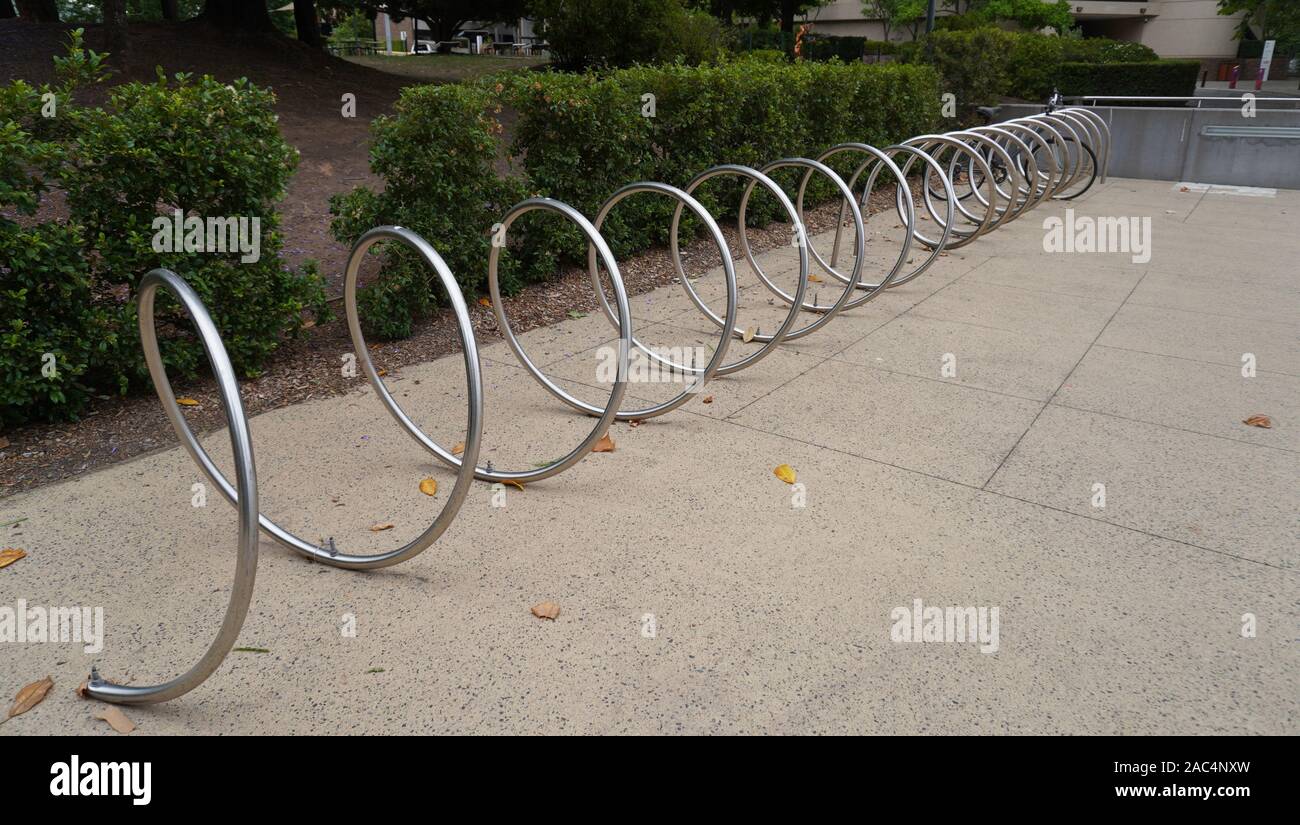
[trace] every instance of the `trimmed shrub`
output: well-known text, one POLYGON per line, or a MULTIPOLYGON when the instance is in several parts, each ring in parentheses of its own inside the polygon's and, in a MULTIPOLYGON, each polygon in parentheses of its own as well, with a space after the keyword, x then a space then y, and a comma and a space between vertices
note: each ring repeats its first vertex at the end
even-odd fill
MULTIPOLYGON (((91 394, 121 393, 148 380, 139 344, 134 297, 140 278, 151 269, 164 266, 182 275, 208 305, 237 371, 253 376, 284 337, 300 330, 305 309, 326 317, 323 288, 313 264, 294 272, 279 260, 278 216, 274 210, 298 157, 279 135, 271 94, 242 80, 230 85, 178 74, 174 82, 126 83, 113 89, 104 107, 86 108, 73 103, 72 92, 103 77, 102 56, 81 49, 78 31, 66 57, 56 59, 58 85, 34 88, 18 80, 0 89, 0 210, 18 218, 0 218, 0 404, 5 424, 76 417, 91 394), (260 224, 260 258, 243 264, 239 250, 155 252, 155 220, 178 211, 190 217, 257 219, 260 224), (54 95, 54 117, 43 111, 47 93, 54 95), (52 190, 59 190, 62 207, 48 207, 52 190)), ((159 337, 165 362, 177 377, 192 377, 207 367, 201 345, 176 303, 164 298, 158 302, 159 337)))
POLYGON ((731 47, 733 51, 740 53, 759 51, 777 51, 784 55, 787 59, 792 57, 795 43, 795 34, 791 32, 786 32, 773 28, 764 28, 752 27, 736 31, 731 47))
POLYGON ((1198 60, 1157 60, 1145 62, 1096 64, 1074 62, 1061 64, 1058 74, 1058 87, 1064 95, 1096 94, 1101 95, 1164 96, 1184 96, 1193 94, 1201 66, 1198 60))
MULTIPOLYGON (((386 182, 382 193, 363 187, 330 198, 331 230, 337 240, 351 244, 372 227, 387 224, 409 227, 432 242, 469 295, 484 287, 492 221, 523 194, 518 182, 499 180, 494 169, 501 126, 492 115, 500 110, 489 87, 463 84, 409 86, 404 88, 392 114, 377 118, 372 125, 371 169, 386 182)), ((368 333, 385 340, 410 336, 412 319, 428 311, 441 290, 432 280, 436 276, 414 252, 399 244, 382 244, 374 249, 385 256, 384 277, 358 291, 358 308, 368 333)), ((509 270, 502 279, 513 286, 509 270)))
POLYGON ((863 53, 868 56, 873 55, 893 55, 898 53, 898 48, 900 44, 894 41, 865 39, 863 41, 863 53))
POLYGON ((1128 63, 1153 61, 1159 59, 1157 53, 1149 47, 1137 42, 1111 40, 1104 38, 1060 38, 1063 47, 1061 60, 1067 62, 1108 63, 1128 63))
MULTIPOLYGON (((936 75, 927 67, 805 62, 786 64, 744 59, 724 64, 691 68, 680 66, 640 67, 601 75, 516 77, 506 81, 509 102, 520 114, 512 155, 521 156, 532 190, 566 202, 591 215, 616 189, 635 180, 655 180, 682 187, 699 171, 725 162, 759 166, 784 156, 814 156, 835 143, 851 140, 883 145, 929 130, 936 124, 940 101, 936 75), (654 94, 655 116, 642 117, 642 94, 654 94)), ((648 195, 630 198, 614 210, 602 231, 617 255, 627 255, 666 240, 674 202, 648 195)), ((584 249, 576 232, 554 220, 556 233, 527 246, 551 245, 576 259, 584 249)), ((744 185, 720 182, 699 192, 702 203, 716 211, 744 185)), ((771 199, 755 197, 751 211, 755 223, 779 216, 771 199)))
POLYGON ((936 31, 912 48, 913 58, 934 65, 942 77, 944 91, 955 94, 959 109, 968 112, 976 106, 994 102, 1007 92, 1010 85, 1008 58, 1016 41, 1016 34, 992 27, 984 27, 970 30, 936 31))
MULTIPOLYGON (((745 60, 697 67, 673 64, 587 73, 509 73, 479 84, 412 87, 404 91, 393 115, 375 122, 372 167, 386 185, 379 193, 362 187, 332 199, 333 232, 347 243, 378 223, 397 223, 418 231, 443 255, 466 294, 484 289, 491 228, 509 206, 529 195, 557 198, 591 217, 617 189, 636 181, 659 181, 682 187, 699 172, 724 162, 759 166, 785 156, 814 156, 834 144, 851 140, 882 146, 934 128, 940 102, 937 74, 930 67, 745 60), (521 162, 521 174, 501 180, 495 170, 499 127, 492 116, 505 104, 518 113, 511 153, 521 162), (654 116, 647 116, 648 94, 653 95, 654 116)), ((554 215, 528 214, 512 225, 502 257, 502 288, 509 294, 530 282, 552 277, 558 260, 585 262, 585 242, 576 228, 554 215)), ((362 319, 373 333, 390 338, 409 335, 413 318, 427 311, 434 301, 425 267, 409 254, 391 247, 381 279, 362 290, 362 319)), ((608 217, 601 230, 617 256, 624 257, 666 241, 675 200, 643 193, 623 201, 608 217)), ((724 179, 697 190, 697 197, 716 214, 733 210, 744 182, 724 179)), ((748 210, 755 224, 783 216, 773 198, 758 194, 748 210)), ((809 203, 829 192, 827 183, 809 187, 809 203)), ((683 220, 683 237, 696 228, 691 220, 683 220)))
POLYGON ((1004 93, 1012 96, 1030 100, 1047 99, 1056 83, 1058 70, 1069 43, 1082 41, 1070 41, 1064 38, 1033 34, 1014 37, 1009 52, 1005 54, 1008 84, 1004 93))
POLYGON ((804 45, 803 56, 807 59, 817 61, 825 61, 836 58, 848 63, 861 61, 864 53, 866 38, 851 36, 818 36, 806 38, 804 45))
MULTIPOLYGON (((1067 64, 1139 66, 1157 61, 1156 53, 1144 45, 1098 38, 1072 38, 1028 32, 1014 32, 986 26, 977 28, 936 31, 921 41, 899 44, 898 53, 905 62, 933 64, 942 74, 944 90, 954 94, 966 118, 976 106, 994 103, 1004 96, 1043 101, 1063 80, 1063 66, 1067 64)), ((1110 72, 1105 75, 1109 83, 1123 73, 1110 72)), ((1073 68, 1068 77, 1072 82, 1080 76, 1073 68)), ((1131 76, 1148 76, 1139 69, 1131 76)), ((1126 90, 1124 94, 1146 94, 1126 90)))
POLYGON ((660 60, 679 62, 694 66, 719 59, 725 52, 726 33, 722 24, 717 18, 707 12, 693 9, 683 9, 673 13, 667 21, 659 56, 660 60))
POLYGON ((709 14, 686 9, 681 0, 587 0, 577 3, 560 0, 534 0, 531 7, 532 16, 543 19, 553 61, 557 67, 577 70, 591 68, 628 66, 637 63, 680 60, 694 64, 713 57, 723 42, 721 24, 709 14))

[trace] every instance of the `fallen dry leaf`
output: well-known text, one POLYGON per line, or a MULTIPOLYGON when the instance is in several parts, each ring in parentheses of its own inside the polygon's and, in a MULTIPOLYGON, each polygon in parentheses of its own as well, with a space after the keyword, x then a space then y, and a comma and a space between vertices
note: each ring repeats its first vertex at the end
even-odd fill
POLYGON ((5 721, 22 714, 30 710, 45 699, 48 693, 52 688, 55 682, 48 676, 43 679, 26 685, 16 694, 13 706, 9 710, 5 721))
POLYGON ((707 404, 712 404, 714 400, 714 396, 708 395, 702 399, 702 403, 707 404))
POLYGON ((377 374, 379 377, 383 377, 387 375, 387 370, 383 368, 377 369, 377 374))
POLYGON ((742 336, 742 340, 744 343, 748 343, 752 341, 756 334, 756 330, 754 327, 750 327, 745 329, 742 336))
POLYGON ((111 705, 94 714, 94 718, 107 722, 118 733, 128 734, 135 730, 136 725, 117 707, 111 705))
POLYGON ((1269 416, 1260 414, 1256 414, 1244 420, 1243 423, 1252 426, 1262 428, 1272 428, 1272 422, 1269 416))
POLYGON ((592 447, 592 452, 611 452, 615 451, 615 444, 608 432, 592 447))
POLYGON ((176 403, 181 406, 198 406, 200 402, 192 398, 186 397, 180 397, 176 399, 176 403))
POLYGON ((465 448, 464 442, 458 442, 451 448, 451 453, 454 455, 459 455, 463 453, 465 448))
POLYGON ((424 478, 419 484, 419 488, 420 492, 428 496, 432 496, 436 495, 438 485, 435 479, 431 478, 424 478))
POLYGON ((534 616, 544 619, 554 620, 558 617, 561 608, 557 603, 550 601, 546 601, 532 607, 531 611, 534 616))
POLYGON ((522 482, 515 480, 505 480, 501 483, 508 484, 517 488, 521 491, 525 490, 524 489, 524 485, 522 482))
POLYGON ((1189 187, 1185 186, 1181 187, 1180 187, 1179 191, 1182 192, 1187 192, 1189 191, 1189 187))
POLYGON ((822 283, 823 279, 819 276, 813 273, 809 273, 808 278, 810 282, 818 283, 822 283))
POLYGON ((82 682, 76 689, 76 695, 80 698, 84 699, 88 698, 88 679, 82 682))
POLYGON ((5 548, 0 551, 0 568, 3 568, 27 556, 27 554, 24 550, 17 548, 5 548))
POLYGON ((378 532, 394 528, 394 524, 390 523, 378 523, 373 525, 369 529, 373 532, 378 532))
POLYGON ((794 484, 796 480, 796 474, 793 468, 787 464, 781 464, 774 469, 773 474, 787 484, 794 484))
POLYGON ((477 302, 482 306, 490 308, 492 306, 490 300, 486 297, 480 297, 477 302))
POLYGON ((630 419, 629 424, 630 428, 636 428, 642 425, 645 422, 641 419, 630 419))

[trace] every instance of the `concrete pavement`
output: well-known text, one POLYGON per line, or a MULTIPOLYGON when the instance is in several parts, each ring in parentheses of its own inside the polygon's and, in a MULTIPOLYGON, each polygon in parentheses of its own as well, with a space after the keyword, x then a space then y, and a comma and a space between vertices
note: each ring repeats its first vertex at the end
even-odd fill
MULTIPOLYGON (((611 429, 617 448, 495 503, 490 485, 478 484, 451 529, 416 561, 375 573, 351 573, 310 563, 264 539, 256 593, 239 645, 270 652, 235 652, 205 685, 168 705, 126 709, 142 733, 1298 733, 1300 710, 1297 549, 1300 191, 1253 198, 1187 190, 1166 182, 1115 179, 1067 205, 1079 216, 1149 216, 1151 260, 1134 264, 1131 252, 1045 253, 1043 218, 1064 215, 1067 204, 1051 203, 939 260, 931 271, 768 357, 661 419, 611 429), (917 598, 925 605, 998 609, 997 652, 966 642, 894 642, 895 608, 910 612, 917 598), (547 599, 563 607, 556 622, 535 619, 528 608, 547 599), (800 490, 772 476, 782 462, 797 469, 800 490), (1240 423, 1256 412, 1273 416, 1267 431, 1240 423)), ((208 646, 224 607, 232 568, 236 515, 209 485, 207 506, 191 506, 199 473, 179 447, 1 501, 0 523, 26 516, 21 537, 0 536, 31 555, 0 572, 0 605, 103 606, 105 647, 93 656, 74 643, 0 643, 0 694, 50 673, 57 685, 44 704, 0 727, 0 734, 112 733, 73 692, 94 661, 109 678, 149 682, 179 674, 208 646)), ((358 379, 357 393, 262 414, 252 420, 263 511, 288 528, 354 552, 376 552, 412 538, 437 514, 453 477, 414 447, 358 379), (443 488, 430 500, 416 486, 430 474, 443 488)), ((483 348, 487 413, 482 461, 523 469, 565 454, 592 424, 543 393, 501 343, 483 348)), ((446 445, 464 438, 464 377, 458 356, 397 371, 388 385, 419 425, 446 445)), ((521 336, 536 361, 583 399, 604 402, 595 364, 613 331, 595 314, 521 336)), ((638 335, 651 345, 708 345, 716 336, 676 286, 632 299, 638 335)), ((742 264, 742 323, 771 330, 784 312, 742 264)), ((875 262, 892 256, 890 217, 876 216, 875 262)), ((788 287, 794 264, 788 249, 760 259, 788 287)), ((635 384, 628 396, 661 401, 680 387, 635 384)), ((716 271, 696 282, 706 298, 720 295, 716 271)), ((215 457, 229 452, 224 432, 205 439, 215 457)))

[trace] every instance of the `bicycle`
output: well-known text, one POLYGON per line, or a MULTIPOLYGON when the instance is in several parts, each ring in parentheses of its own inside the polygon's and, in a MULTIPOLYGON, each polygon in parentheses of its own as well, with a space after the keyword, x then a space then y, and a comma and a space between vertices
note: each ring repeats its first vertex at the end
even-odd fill
MULTIPOLYGON (((1052 198, 1068 200, 1077 198, 1089 190, 1097 178, 1098 164, 1095 151, 1080 135, 1068 120, 1056 118, 1034 127, 1052 154, 1053 167, 1063 170, 1059 187, 1053 191, 1052 198), (1082 186, 1073 190, 1081 180, 1082 186), (1068 171, 1074 166, 1073 175, 1068 171)), ((1010 173, 992 150, 986 150, 983 154, 993 172, 994 182, 1001 185, 1010 173)), ((1042 114, 1050 116, 1066 106, 1064 96, 1055 87, 1045 105, 1042 114)), ((1001 111, 1001 106, 976 108, 987 126, 994 126, 1001 111)), ((1043 155, 1043 146, 1038 145, 1031 151, 1038 169, 1044 169, 1050 162, 1043 155)), ((1022 153, 1012 153, 1019 172, 1027 179, 1026 163, 1022 153)), ((968 175, 972 173, 970 160, 966 170, 968 175)), ((1046 173, 1039 172, 1039 179, 1047 178, 1046 173)))

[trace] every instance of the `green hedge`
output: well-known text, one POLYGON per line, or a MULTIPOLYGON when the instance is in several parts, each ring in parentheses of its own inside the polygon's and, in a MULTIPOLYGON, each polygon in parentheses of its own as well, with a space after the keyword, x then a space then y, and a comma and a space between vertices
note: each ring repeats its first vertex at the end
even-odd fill
POLYGON ((794 32, 785 32, 778 29, 754 28, 736 30, 730 46, 732 51, 740 53, 755 51, 778 51, 788 56, 793 55, 795 36, 794 32))
MULTIPOLYGON (((810 34, 805 37, 802 57, 807 60, 822 62, 838 59, 846 63, 860 62, 864 55, 894 55, 900 43, 892 41, 874 40, 858 36, 838 36, 818 34, 810 34)), ((731 50, 740 53, 764 51, 779 51, 788 57, 793 55, 795 34, 776 30, 750 28, 737 31, 732 39, 731 50)))
POLYGON ((1061 92, 1067 96, 1085 94, 1147 96, 1184 96, 1194 94, 1201 64, 1194 60, 1158 60, 1149 62, 1096 64, 1072 62, 1061 64, 1058 73, 1058 85, 1061 92))
MULTIPOLYGON (((930 67, 803 62, 791 63, 747 59, 695 68, 674 63, 598 73, 511 73, 478 86, 430 86, 406 91, 395 115, 377 125, 374 169, 386 183, 382 193, 361 189, 333 201, 335 235, 347 243, 377 221, 399 221, 424 235, 446 257, 466 293, 483 289, 488 231, 514 199, 530 193, 559 199, 591 216, 614 191, 631 182, 650 180, 683 186, 697 173, 722 162, 759 166, 785 156, 814 156, 834 144, 852 140, 882 146, 935 128, 941 103, 937 75, 930 67), (491 170, 497 151, 487 138, 497 129, 490 118, 503 103, 518 113, 511 153, 517 165, 515 179, 502 181, 491 170), (646 94, 654 95, 654 117, 643 115, 646 94), (466 123, 475 137, 465 138, 466 123)), ((528 215, 512 227, 505 259, 507 291, 553 275, 557 258, 582 261, 586 248, 575 228, 556 217, 528 215)), ((601 230, 618 256, 627 256, 666 241, 674 201, 642 193, 619 204, 601 230)), ((742 182, 717 181, 696 192, 715 213, 733 209, 742 182)), ((370 328, 392 337, 407 334, 410 316, 387 319, 381 306, 370 328)), ((758 194, 750 209, 754 222, 779 217, 774 199, 758 194)), ((428 306, 423 299, 406 298, 386 308, 418 315, 428 306)), ((399 266, 393 272, 402 291, 419 281, 399 266)), ((810 201, 826 193, 826 183, 810 188, 810 201)))
POLYGON ((944 90, 955 95, 959 110, 966 112, 978 105, 994 102, 1006 93, 1010 85, 1008 58, 1015 41, 1015 34, 997 28, 984 27, 971 30, 935 31, 923 41, 915 41, 910 46, 909 59, 932 64, 942 76, 944 90))
MULTIPOLYGON (((388 224, 410 227, 431 240, 468 293, 483 289, 486 277, 486 262, 489 249, 488 216, 501 213, 524 194, 518 181, 499 181, 494 168, 501 125, 493 117, 499 110, 490 87, 460 84, 405 87, 392 114, 377 118, 372 124, 371 169, 387 183, 381 194, 362 186, 331 198, 332 230, 335 237, 350 244, 373 226, 388 224)), ((384 278, 358 290, 359 311, 369 333, 385 340, 410 336, 412 319, 431 308, 438 287, 426 265, 404 246, 384 244, 374 249, 389 256, 384 278)))
POLYGON ((704 11, 688 8, 679 0, 531 0, 528 7, 532 17, 545 21, 545 31, 553 64, 568 70, 620 67, 641 63, 682 61, 693 65, 714 58, 724 42, 723 26, 718 19, 704 11))
MULTIPOLYGON (((1016 32, 986 26, 977 28, 936 31, 923 40, 898 45, 899 56, 907 62, 932 64, 942 74, 944 90, 955 94, 960 108, 967 116, 977 106, 995 103, 1004 96, 1043 101, 1067 76, 1063 72, 1065 66, 1072 64, 1139 67, 1157 62, 1156 52, 1140 44, 1097 38, 1073 38, 1027 32, 1016 32)), ((1146 72, 1138 68, 1127 71, 1135 83, 1130 88, 1144 87, 1150 74, 1162 74, 1165 70, 1156 68, 1146 72)), ((1113 72, 1103 74, 1111 82, 1124 72, 1113 72)), ((1072 81, 1081 75, 1073 68, 1067 78, 1072 81)), ((1125 91, 1112 93, 1143 94, 1147 92, 1125 91)), ((1103 93, 1091 88, 1088 93, 1103 93)))
POLYGON ((816 61, 826 61, 837 58, 845 63, 858 62, 862 59, 865 38, 848 36, 815 36, 804 39, 802 56, 806 59, 816 61))
MULTIPOLYGON (((807 62, 788 64, 743 60, 720 65, 639 67, 606 75, 515 77, 507 81, 509 102, 520 113, 512 154, 520 158, 532 191, 564 201, 590 215, 618 188, 635 180, 653 180, 683 187, 699 171, 725 162, 759 166, 785 156, 814 156, 837 143, 853 140, 882 146, 928 130, 936 123, 940 102, 936 75, 926 68, 807 62), (655 116, 642 116, 642 101, 646 93, 655 96, 655 116)), ((617 255, 626 256, 666 241, 673 201, 644 194, 625 201, 611 215, 603 233, 617 255)), ((577 258, 584 248, 575 230, 559 221, 548 221, 524 246, 559 251, 567 258, 577 258)), ((699 191, 701 201, 716 214, 733 205, 742 182, 719 181, 699 191)), ((751 219, 760 223, 780 216, 775 201, 763 195, 754 199, 751 219)), ((825 193, 825 182, 809 190, 811 200, 825 193)), ((545 268, 551 263, 541 258, 535 265, 545 268)))
MULTIPOLYGON (((103 56, 82 50, 78 31, 66 57, 56 59, 57 83, 36 88, 19 80, 0 87, 0 253, 0 418, 5 424, 76 417, 91 395, 121 393, 148 380, 138 339, 134 296, 141 276, 160 265, 183 275, 209 307, 237 371, 253 376, 284 337, 300 330, 304 309, 326 315, 323 288, 312 264, 298 272, 282 264, 274 203, 282 196, 298 154, 280 138, 271 93, 241 81, 231 84, 186 76, 115 86, 102 108, 75 104, 72 94, 103 79, 103 56), (178 209, 188 216, 257 218, 260 222, 260 259, 243 264, 239 252, 154 252, 154 220, 178 209), (51 189, 61 193, 61 207, 50 209, 51 189), (53 94, 56 105, 51 117, 44 95, 53 94)), ((191 377, 207 368, 205 356, 188 320, 170 299, 160 299, 158 328, 164 359, 174 377, 191 377)))
POLYGON ((816 61, 828 61, 836 58, 846 63, 860 62, 864 56, 874 56, 891 55, 896 54, 898 43, 891 41, 883 41, 854 36, 834 36, 819 35, 806 38, 803 58, 816 61))

